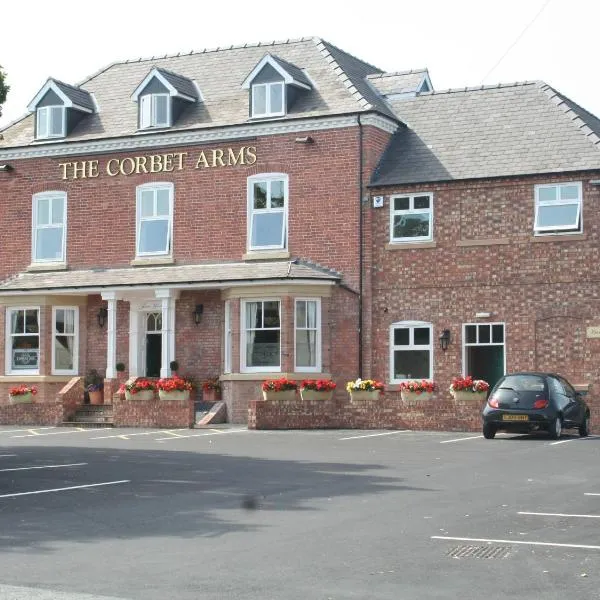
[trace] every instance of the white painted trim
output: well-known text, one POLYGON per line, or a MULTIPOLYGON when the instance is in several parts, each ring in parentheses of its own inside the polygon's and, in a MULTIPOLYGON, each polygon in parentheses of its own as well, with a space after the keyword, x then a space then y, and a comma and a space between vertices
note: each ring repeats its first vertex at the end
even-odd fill
POLYGON ((196 99, 180 92, 164 77, 155 66, 146 76, 142 82, 140 83, 131 96, 131 100, 135 102, 139 102, 139 97, 145 89, 150 81, 154 78, 158 79, 163 86, 167 88, 168 92, 171 97, 177 97, 194 103, 196 99))
POLYGON ((79 331, 79 306, 59 306, 52 306, 52 324, 51 329, 52 333, 51 340, 51 375, 77 375, 79 371, 79 344, 80 340, 79 331), (74 311, 74 321, 73 346, 73 369, 57 369, 55 361, 56 357, 55 343, 55 337, 62 334, 57 333, 56 328, 56 310, 70 310, 74 311))
POLYGON ((41 312, 39 306, 12 306, 6 307, 5 314, 5 375, 40 375, 40 369, 42 346, 42 341, 41 312), (12 339, 13 335, 11 331, 11 316, 13 312, 21 311, 36 310, 38 315, 38 365, 37 369, 21 369, 13 370, 12 365, 12 339))
POLYGON ((269 82, 253 84, 252 88, 251 117, 255 119, 262 118, 283 116, 286 114, 287 102, 287 92, 285 83, 280 81, 275 82, 269 82), (281 86, 282 92, 282 104, 281 111, 271 111, 271 86, 281 86), (259 87, 265 87, 265 113, 258 113, 255 108, 256 90, 259 87))
MULTIPOLYGON (((289 176, 284 173, 264 173, 251 176, 247 178, 247 252, 257 253, 262 251, 279 250, 285 250, 288 246, 288 216, 289 194, 289 176), (283 179, 284 187, 284 205, 283 210, 266 208, 267 209, 258 209, 261 214, 278 213, 283 212, 283 220, 282 243, 278 245, 262 246, 252 246, 252 224, 255 210, 253 204, 254 204, 253 187, 256 182, 266 182, 279 181, 283 179)), ((270 184, 267 199, 269 203, 271 198, 270 184)))
POLYGON ((395 133, 399 126, 398 122, 395 122, 390 119, 378 114, 372 113, 361 115, 361 124, 364 126, 372 126, 391 134, 395 133))
POLYGON ((390 244, 409 244, 419 242, 433 241, 434 215, 434 194, 431 192, 422 192, 418 193, 396 194, 390 196, 389 205, 390 205, 389 216, 389 236, 390 244), (395 238, 393 234, 394 218, 397 215, 429 214, 430 218, 429 235, 425 236, 395 238), (428 197, 430 205, 428 209, 414 209, 414 202, 416 197, 428 197), (409 209, 396 211, 394 207, 395 198, 409 198, 409 209))
POLYGON ((138 113, 138 125, 140 130, 147 130, 153 128, 167 128, 172 126, 172 100, 170 95, 165 93, 153 93, 151 94, 143 95, 139 104, 138 113), (157 122, 157 103, 159 98, 166 98, 166 122, 157 122), (144 104, 144 99, 147 99, 149 103, 148 120, 144 121, 144 114, 143 110, 144 104))
POLYGON ((309 86, 294 79, 292 75, 269 54, 266 54, 258 63, 242 83, 241 88, 244 89, 250 89, 252 82, 264 67, 268 64, 278 72, 284 80, 284 83, 288 85, 293 85, 308 90, 312 89, 309 86))
POLYGON ((321 372, 322 364, 322 331, 321 308, 321 299, 317 297, 297 297, 294 301, 294 369, 296 372, 313 373, 317 373, 321 372), (316 302, 316 336, 315 341, 316 363, 315 367, 299 367, 297 364, 297 338, 298 324, 296 319, 297 315, 297 305, 299 301, 310 302, 316 302))
MULTIPOLYGON (((468 323, 463 323, 462 328, 462 369, 461 367, 462 376, 464 377, 471 374, 466 372, 466 347, 489 346, 503 346, 503 375, 506 375, 506 356, 507 334, 506 322, 494 322, 476 323, 470 322, 468 323), (466 343, 466 326, 478 326, 481 325, 490 325, 490 341, 492 338, 492 325, 503 325, 503 343, 484 343, 482 344, 478 342, 474 343, 466 343)), ((479 333, 477 328, 476 339, 478 339, 479 333)))
POLYGON ((399 378, 395 378, 394 359, 394 352, 396 348, 402 348, 402 351, 419 350, 423 350, 428 349, 430 354, 430 366, 428 379, 433 381, 434 363, 435 357, 434 353, 433 324, 430 322, 416 321, 399 321, 391 324, 389 330, 389 382, 392 384, 398 384, 403 382, 421 378, 422 377, 399 378), (414 345, 414 328, 429 328, 430 332, 430 342, 427 348, 423 345, 414 345), (396 346, 394 342, 394 333, 395 329, 408 329, 409 333, 409 346, 396 346))
POLYGON ((583 231, 583 191, 581 182, 561 182, 559 183, 535 185, 534 216, 534 236, 549 235, 566 235, 581 234, 583 231), (539 209, 543 206, 552 206, 572 205, 577 204, 577 221, 580 227, 576 229, 571 225, 548 226, 538 226, 539 216, 539 209), (578 189, 578 198, 571 200, 562 200, 560 197, 560 189, 568 186, 576 186, 578 189), (539 195, 541 190, 547 188, 556 188, 557 196, 557 200, 540 200, 539 195))
POLYGON ((117 299, 113 297, 107 300, 107 351, 106 378, 111 379, 116 378, 116 347, 117 329, 116 325, 117 317, 117 299))
POLYGON ((67 192, 63 191, 47 191, 32 195, 32 237, 31 260, 32 264, 59 263, 66 263, 67 214, 67 192), (56 199, 60 198, 63 202, 62 244, 62 256, 58 259, 54 258, 44 259, 38 259, 36 256, 37 249, 36 245, 37 239, 37 230, 38 200, 47 199, 51 200, 49 214, 50 218, 52 214, 52 202, 56 199))
POLYGON ((37 110, 37 105, 48 91, 52 91, 63 101, 63 105, 68 108, 73 107, 73 102, 56 84, 52 79, 48 79, 36 95, 28 105, 26 110, 33 112, 37 110))
POLYGON ((224 358, 223 373, 232 373, 232 350, 233 346, 232 327, 232 304, 231 300, 226 300, 224 304, 224 358))
POLYGON ((35 112, 35 134, 36 140, 46 140, 61 139, 66 137, 66 107, 59 105, 51 105, 37 108, 35 112), (52 110, 57 108, 60 109, 61 117, 61 129, 60 133, 52 133, 51 131, 53 122, 52 115, 52 110), (40 135, 40 123, 42 114, 44 114, 46 121, 46 135, 40 135))
POLYGON ((174 202, 174 184, 171 182, 150 182, 136 187, 136 259, 140 259, 145 257, 162 256, 172 256, 173 250, 173 224, 174 202), (142 194, 145 190, 154 192, 154 203, 157 203, 156 192, 165 189, 169 191, 169 222, 167 230, 166 250, 158 252, 140 252, 139 248, 140 242, 141 218, 141 204, 142 194))
MULTIPOLYGON (((281 298, 253 298, 251 299, 242 299, 240 303, 240 373, 258 373, 281 372, 282 337, 282 332, 284 320, 283 317, 283 303, 281 298), (279 366, 251 367, 246 365, 246 338, 247 334, 245 314, 246 312, 246 306, 250 303, 256 303, 260 302, 264 305, 265 302, 277 302, 279 305, 279 312, 280 324, 279 328, 280 336, 279 366)), ((276 328, 268 328, 268 330, 276 330, 276 328)), ((264 309, 263 311, 263 319, 264 317, 264 309)))

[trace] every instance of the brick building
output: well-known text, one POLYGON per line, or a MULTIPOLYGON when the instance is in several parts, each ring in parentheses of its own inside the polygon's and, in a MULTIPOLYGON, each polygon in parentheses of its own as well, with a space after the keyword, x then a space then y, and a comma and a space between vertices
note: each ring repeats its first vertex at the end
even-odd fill
MULTIPOLYGON (((600 121, 547 86, 536 83, 443 93, 434 92, 426 70, 387 74, 320 39, 308 39, 113 64, 75 87, 50 78, 29 105, 30 114, 3 130, 0 145, 0 219, 10 225, 1 232, 0 335, 0 420, 58 422, 81 401, 74 379, 96 369, 105 375, 105 400, 110 402, 117 383, 116 364, 125 363, 127 376, 169 376, 171 360, 196 379, 220 376, 230 421, 254 419, 261 381, 267 377, 334 378, 341 385, 335 400, 318 415, 300 406, 274 409, 268 418, 273 426, 397 426, 404 423, 399 406, 398 382, 408 377, 433 377, 441 389, 437 412, 412 419, 413 426, 477 427, 477 415, 464 418, 449 406, 439 418, 450 377, 466 371, 493 380, 506 370, 550 367, 585 387, 599 382, 594 327, 600 325, 598 290, 591 267, 598 253, 598 220, 593 210, 600 177, 600 121), (387 383, 381 418, 348 409, 343 383, 360 375, 381 378, 387 383), (34 407, 8 407, 8 391, 14 383, 34 383, 41 389, 34 407), (441 351, 438 336, 448 330, 449 349, 441 351)), ((129 412, 122 424, 186 424, 190 413, 152 404, 129 412)))

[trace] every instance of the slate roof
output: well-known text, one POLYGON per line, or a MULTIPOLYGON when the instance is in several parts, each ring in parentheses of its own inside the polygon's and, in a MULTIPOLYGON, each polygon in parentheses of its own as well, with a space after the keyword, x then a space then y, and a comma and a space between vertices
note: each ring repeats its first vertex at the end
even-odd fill
POLYGON ((51 290, 114 288, 144 286, 165 286, 181 284, 214 284, 233 285, 237 282, 263 282, 267 280, 282 280, 289 281, 301 279, 307 280, 338 281, 341 277, 339 273, 313 264, 299 261, 275 261, 271 262, 179 265, 159 267, 134 267, 107 269, 93 269, 55 272, 23 272, 12 278, 6 280, 0 284, 0 293, 51 290))
MULTIPOLYGON (((78 141, 134 135, 137 128, 137 104, 131 100, 131 95, 153 67, 196 81, 204 101, 189 105, 169 131, 209 128, 248 123, 248 91, 241 88, 241 83, 268 51, 299 71, 304 70, 310 79, 312 90, 300 94, 291 111, 285 118, 318 117, 372 111, 377 111, 391 118, 395 118, 386 104, 363 78, 369 74, 382 72, 316 37, 303 39, 202 51, 183 55, 159 57, 112 64, 80 84, 81 89, 94 95, 99 107, 99 112, 84 119, 65 141, 78 141)), ((2 132, 4 137, 0 142, 0 148, 31 145, 34 137, 34 116, 29 115, 4 128, 2 132)))
POLYGON ((393 100, 391 105, 399 119, 407 125, 397 131, 375 171, 370 185, 400 184, 597 169, 600 169, 600 123, 598 119, 565 98, 543 82, 525 82, 516 84, 427 93, 415 97, 393 100))
POLYGON ((52 78, 51 79, 60 90, 75 104, 84 108, 94 111, 95 107, 91 94, 87 91, 78 87, 73 86, 52 78))
POLYGON ((425 76, 428 76, 428 69, 416 69, 408 71, 392 73, 385 73, 368 75, 367 79, 377 90, 381 94, 385 96, 393 94, 403 94, 415 92, 423 80, 425 76))
POLYGON ((198 99, 198 91, 192 80, 167 70, 159 68, 157 70, 178 92, 193 98, 198 99))
POLYGON ((272 59, 276 61, 294 80, 307 86, 312 87, 310 80, 308 79, 303 71, 295 65, 276 56, 270 55, 272 59))

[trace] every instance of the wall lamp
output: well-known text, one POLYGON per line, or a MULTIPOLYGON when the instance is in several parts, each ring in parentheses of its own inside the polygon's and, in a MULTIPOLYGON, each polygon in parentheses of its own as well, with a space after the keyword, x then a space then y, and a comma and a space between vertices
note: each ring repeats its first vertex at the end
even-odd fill
POLYGON ((106 307, 100 307, 97 314, 97 319, 99 327, 102 328, 104 327, 108 315, 108 311, 106 307))
POLYGON ((195 324, 198 325, 200 324, 202 315, 203 313, 203 304, 197 304, 195 307, 193 314, 195 324))
POLYGON ((0 164, 0 171, 8 172, 13 170, 14 169, 12 166, 12 165, 6 163, 4 164, 0 164))
POLYGON ((448 329, 444 329, 440 335, 439 338, 441 349, 445 352, 448 348, 450 341, 450 330, 448 329))
POLYGON ((314 139, 310 136, 305 136, 303 137, 299 137, 295 138, 295 142, 297 143, 310 144, 314 143, 314 139))

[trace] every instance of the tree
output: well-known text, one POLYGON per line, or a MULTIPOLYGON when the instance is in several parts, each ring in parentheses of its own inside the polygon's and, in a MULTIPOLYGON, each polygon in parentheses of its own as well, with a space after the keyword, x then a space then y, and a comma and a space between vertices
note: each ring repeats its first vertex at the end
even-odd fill
POLYGON ((6 83, 6 73, 2 70, 2 66, 0 64, 0 117, 2 114, 2 106, 5 101, 10 88, 6 83))

